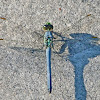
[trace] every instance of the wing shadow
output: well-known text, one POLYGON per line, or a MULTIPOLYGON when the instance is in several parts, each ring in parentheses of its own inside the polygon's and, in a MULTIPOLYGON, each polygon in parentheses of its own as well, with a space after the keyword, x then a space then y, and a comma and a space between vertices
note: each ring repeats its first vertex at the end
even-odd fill
POLYGON ((33 53, 37 51, 38 52, 46 52, 44 50, 38 49, 29 48, 21 47, 10 47, 10 48, 19 52, 24 52, 22 51, 33 53))

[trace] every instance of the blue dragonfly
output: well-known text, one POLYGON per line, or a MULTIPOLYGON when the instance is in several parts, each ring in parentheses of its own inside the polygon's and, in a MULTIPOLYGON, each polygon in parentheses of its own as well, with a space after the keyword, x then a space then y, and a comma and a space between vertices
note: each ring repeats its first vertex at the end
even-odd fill
POLYGON ((43 26, 43 30, 45 30, 44 40, 44 44, 46 47, 46 52, 47 66, 47 84, 49 93, 51 93, 52 89, 52 85, 51 72, 51 49, 53 46, 53 34, 52 36, 53 25, 52 25, 49 23, 47 23, 47 24, 43 26))

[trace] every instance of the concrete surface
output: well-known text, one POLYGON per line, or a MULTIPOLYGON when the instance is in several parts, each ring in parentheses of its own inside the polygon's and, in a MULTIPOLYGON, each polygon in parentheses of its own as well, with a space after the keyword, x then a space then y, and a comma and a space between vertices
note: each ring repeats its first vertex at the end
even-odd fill
POLYGON ((0 0, 0 39, 4 40, 0 40, 0 100, 100 100, 100 41, 100 0, 0 0), (53 89, 51 94, 48 93, 47 88, 46 69, 46 65, 45 48, 43 48, 43 32, 41 29, 46 22, 51 22, 54 27, 54 37, 56 38, 54 42, 54 49, 52 49, 52 83, 53 89))

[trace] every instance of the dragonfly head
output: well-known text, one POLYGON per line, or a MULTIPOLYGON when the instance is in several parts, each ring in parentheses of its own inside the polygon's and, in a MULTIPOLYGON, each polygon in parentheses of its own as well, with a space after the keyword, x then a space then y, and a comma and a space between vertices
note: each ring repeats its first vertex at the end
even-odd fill
POLYGON ((53 25, 51 23, 47 22, 43 27, 44 32, 45 31, 49 31, 53 30, 53 25))

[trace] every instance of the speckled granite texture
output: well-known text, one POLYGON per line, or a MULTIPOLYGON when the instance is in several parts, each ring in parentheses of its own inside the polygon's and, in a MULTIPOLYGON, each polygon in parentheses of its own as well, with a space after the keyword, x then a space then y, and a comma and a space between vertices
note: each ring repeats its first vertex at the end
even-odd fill
POLYGON ((100 0, 0 0, 0 39, 4 40, 0 40, 0 100, 100 100, 100 0), (45 49, 43 46, 43 32, 41 29, 46 22, 52 23, 54 27, 54 49, 52 49, 52 57, 51 61, 52 65, 52 92, 50 95, 47 90, 47 78, 45 49))

